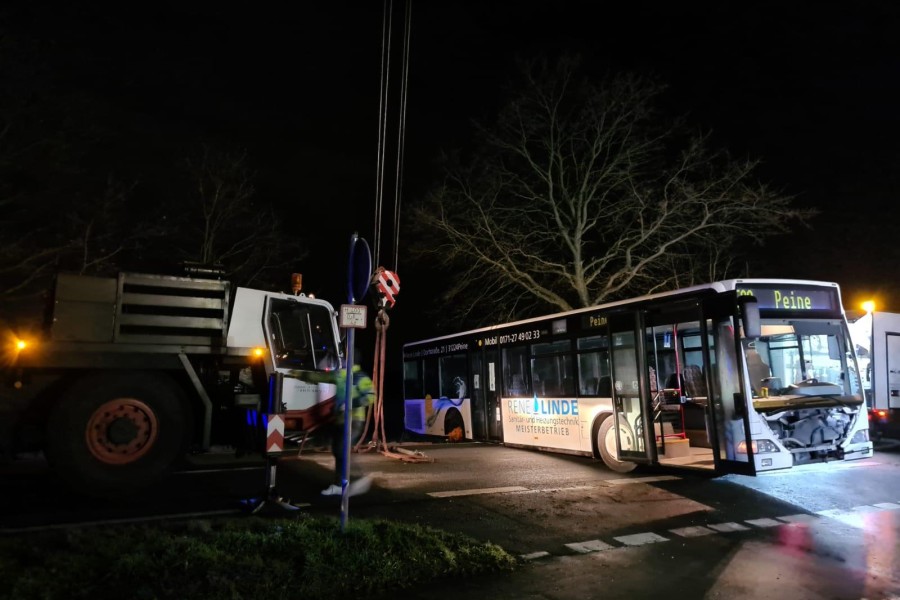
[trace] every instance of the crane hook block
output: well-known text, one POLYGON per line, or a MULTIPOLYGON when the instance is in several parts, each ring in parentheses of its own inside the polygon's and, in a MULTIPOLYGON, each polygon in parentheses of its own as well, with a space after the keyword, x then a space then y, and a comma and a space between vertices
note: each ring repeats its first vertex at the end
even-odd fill
POLYGON ((400 289, 400 283, 399 276, 394 272, 387 270, 382 267, 378 267, 372 277, 371 283, 378 295, 380 306, 388 309, 392 308, 395 303, 395 298, 400 289))

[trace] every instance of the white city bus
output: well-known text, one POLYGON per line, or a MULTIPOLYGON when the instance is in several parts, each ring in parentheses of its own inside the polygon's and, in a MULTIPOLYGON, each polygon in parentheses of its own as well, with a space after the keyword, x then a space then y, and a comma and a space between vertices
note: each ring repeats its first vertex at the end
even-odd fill
POLYGON ((625 473, 641 463, 724 472, 750 474, 811 462, 859 459, 873 455, 860 379, 837 284, 811 281, 746 279, 724 281, 404 344, 405 429, 418 434, 454 437, 599 457, 612 469, 625 473))

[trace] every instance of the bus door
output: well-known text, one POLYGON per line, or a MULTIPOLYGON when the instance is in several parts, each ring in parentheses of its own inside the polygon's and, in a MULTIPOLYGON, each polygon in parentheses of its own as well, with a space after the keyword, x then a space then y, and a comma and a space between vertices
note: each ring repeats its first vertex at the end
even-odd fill
POLYGON ((646 378, 639 375, 646 372, 642 348, 642 341, 637 334, 639 314, 633 312, 620 315, 612 315, 609 319, 609 327, 611 350, 612 387, 617 449, 620 460, 644 464, 651 463, 655 455, 655 446, 649 442, 649 430, 644 426, 647 416, 646 408, 649 404, 649 391, 646 378))
POLYGON ((485 384, 483 350, 479 347, 470 354, 470 369, 471 379, 468 383, 470 391, 473 440, 488 440, 488 414, 485 395, 485 384))
POLYGON ((481 373, 486 425, 486 437, 487 441, 502 441, 502 419, 500 401, 500 389, 501 381, 500 374, 499 353, 496 346, 484 348, 483 361, 480 371, 472 371, 481 373))
POLYGON ((737 303, 735 294, 725 294, 704 300, 703 349, 708 361, 706 382, 709 389, 709 422, 716 472, 755 475, 755 468, 750 437, 750 412, 742 381, 745 376, 739 351, 737 303))
POLYGON ((650 406, 646 409, 652 422, 651 439, 656 447, 659 463, 663 465, 710 469, 714 467, 707 415, 708 396, 704 376, 708 370, 703 349, 700 307, 696 299, 687 302, 668 303, 647 309, 644 313, 644 348, 649 386, 650 406))

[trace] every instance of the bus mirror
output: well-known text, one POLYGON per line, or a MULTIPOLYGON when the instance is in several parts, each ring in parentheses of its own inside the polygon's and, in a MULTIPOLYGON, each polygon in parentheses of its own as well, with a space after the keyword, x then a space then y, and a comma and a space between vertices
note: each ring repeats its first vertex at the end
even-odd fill
POLYGON ((761 334, 761 327, 759 310, 756 298, 752 296, 740 296, 739 301, 740 311, 745 338, 758 338, 761 334))

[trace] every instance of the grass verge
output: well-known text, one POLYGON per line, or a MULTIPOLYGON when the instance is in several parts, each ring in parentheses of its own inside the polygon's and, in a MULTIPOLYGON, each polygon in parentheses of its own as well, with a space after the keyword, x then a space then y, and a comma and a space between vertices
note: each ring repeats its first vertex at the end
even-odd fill
POLYGON ((497 545, 430 528, 378 520, 352 520, 341 534, 338 520, 304 516, 294 519, 270 519, 254 518, 161 525, 76 529, 0 538, 0 600, 107 598, 148 600, 173 599, 342 598, 365 594, 370 597, 421 586, 438 579, 513 570, 522 563, 497 545))

